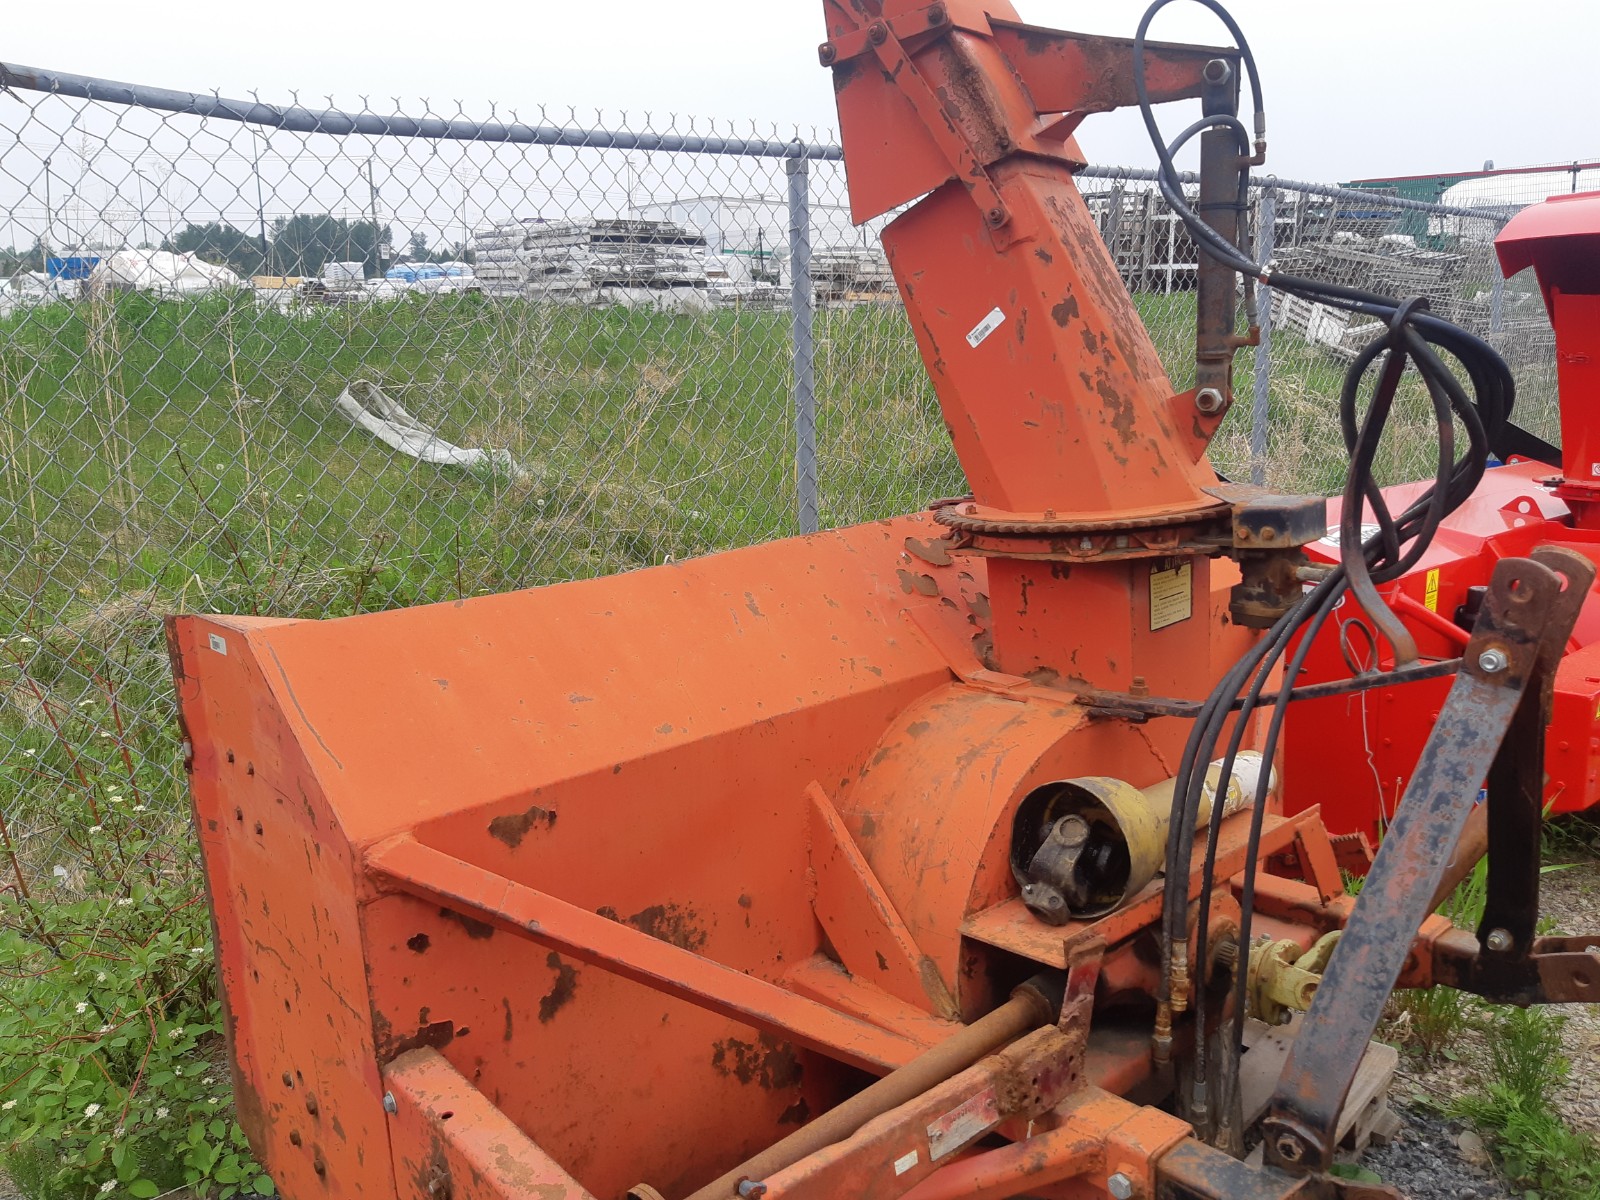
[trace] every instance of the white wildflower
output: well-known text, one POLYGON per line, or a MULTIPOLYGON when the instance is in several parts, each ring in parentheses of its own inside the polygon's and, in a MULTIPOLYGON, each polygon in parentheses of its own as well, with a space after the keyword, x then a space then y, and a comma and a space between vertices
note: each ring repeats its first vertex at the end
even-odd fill
POLYGON ((208 1104, 215 1105, 219 1103, 219 1097, 210 1097, 206 1100, 208 1104))
POLYGON ((96 982, 102 984, 107 981, 107 975, 103 972, 97 972, 96 977, 96 982))
POLYGON ((27 636, 23 636, 18 639, 23 645, 33 645, 37 642, 31 637, 27 636))
POLYGON ((172 1040, 176 1040, 182 1037, 183 1033, 183 1027, 174 1027, 168 1031, 167 1037, 172 1040))
POLYGON ((175 1075, 182 1076, 183 1070, 181 1066, 175 1066, 173 1069, 175 1075))
POLYGON ((125 802, 124 797, 117 795, 112 795, 108 797, 108 802, 112 804, 121 804, 125 802))
POLYGON ((97 1031, 100 1034, 104 1034, 112 1031, 112 1026, 108 1023, 106 1024, 102 1024, 97 1031))
POLYGON ((17 1102, 15 1099, 10 1099, 1 1104, 0 1105, 0 1111, 8 1111, 14 1108, 17 1102))
POLYGON ((116 906, 122 907, 131 906, 133 902, 131 898, 125 897, 117 899, 115 902, 116 906))
POLYGON ((110 740, 113 735, 109 732, 101 732, 97 736, 103 740, 110 740))
POLYGON ((170 1114, 170 1110, 166 1107, 158 1107, 155 1111, 155 1115, 157 1119, 166 1119, 170 1114))
POLYGON ((125 1126, 119 1125, 114 1128, 112 1135, 113 1139, 119 1139, 123 1137, 126 1132, 125 1126))
POLYGON ((101 1104, 97 1103, 91 1103, 84 1109, 84 1114, 86 1118, 93 1118, 101 1109, 101 1104))
POLYGON ((93 699, 85 699, 80 701, 79 701, 77 706, 80 708, 92 708, 95 702, 93 699))
POLYGON ((198 946, 189 950, 190 955, 195 956, 200 956, 206 953, 206 947, 198 946))
POLYGON ((131 811, 135 813, 142 813, 148 811, 148 807, 143 804, 137 804, 132 807, 131 811))
POLYGON ((89 827, 88 831, 91 835, 103 832, 103 826, 98 824, 89 827))
POLYGON ((116 1186, 116 1180, 107 1180, 100 1186, 99 1190, 101 1194, 107 1194, 114 1190, 116 1186))
POLYGON ((28 748, 23 751, 25 757, 31 758, 36 756, 36 749, 28 748))
POLYGON ((86 1012, 89 1006, 88 1006, 87 1002, 78 1002, 75 1006, 75 1012, 81 1015, 86 1012))

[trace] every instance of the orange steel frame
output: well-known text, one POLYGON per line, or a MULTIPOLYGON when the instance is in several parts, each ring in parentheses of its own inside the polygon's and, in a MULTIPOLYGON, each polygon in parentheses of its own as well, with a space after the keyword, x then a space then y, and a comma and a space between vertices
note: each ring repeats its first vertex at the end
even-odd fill
MULTIPOLYGON (((1086 933, 1102 942, 1092 1029, 1083 1006, 1005 1053, 1061 1051, 1076 1072, 1013 1095, 1018 1061, 991 1059, 766 1181, 770 1196, 1015 1195, 1101 1195, 1112 1172, 1152 1196, 1159 1164, 1204 1162, 1181 1121, 1154 1108, 1148 1035, 1160 883, 1094 925, 1043 926, 1021 905, 1007 859, 1012 816, 1030 788, 1065 777, 1107 774, 1144 787, 1175 774, 1185 722, 1100 720, 1059 685, 1202 696, 1256 636, 1226 620, 1229 570, 1180 547, 1172 532, 1218 512, 1204 450, 1217 421, 1174 392, 1072 182, 1077 118, 1129 100, 1126 44, 1025 28, 1003 1, 824 3, 855 213, 866 218, 926 192, 884 235, 915 331, 974 492, 967 514, 1001 531, 957 545, 936 513, 921 513, 610 578, 328 622, 185 616, 168 626, 196 813, 211 888, 241 1121, 285 1197, 615 1197, 644 1180, 671 1198, 690 1192, 986 1013, 1038 970, 1063 969, 1086 933), (926 1125, 978 1088, 1001 1096, 973 1127, 1038 1137, 902 1168, 926 1125), (1188 566, 1190 615, 1163 626, 1151 617, 1152 573, 1188 566)), ((1267 818, 1262 853, 1297 863, 1305 882, 1263 880, 1267 927, 1305 943, 1343 918, 1339 869, 1314 810, 1267 818)), ((1210 49, 1158 47, 1150 73, 1158 99, 1193 95, 1210 49)), ((1243 816, 1222 829, 1220 881, 1246 865, 1243 816)), ((1221 923, 1237 910, 1225 881, 1212 908, 1221 923)))

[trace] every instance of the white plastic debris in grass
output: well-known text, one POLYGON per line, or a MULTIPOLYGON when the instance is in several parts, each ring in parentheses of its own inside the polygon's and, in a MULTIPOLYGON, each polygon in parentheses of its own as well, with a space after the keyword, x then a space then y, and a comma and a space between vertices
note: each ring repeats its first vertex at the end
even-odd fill
POLYGON ((442 438, 437 431, 427 427, 370 381, 356 380, 350 383, 336 400, 337 407, 353 423, 399 452, 426 463, 494 471, 524 479, 528 474, 506 450, 461 447, 442 438))

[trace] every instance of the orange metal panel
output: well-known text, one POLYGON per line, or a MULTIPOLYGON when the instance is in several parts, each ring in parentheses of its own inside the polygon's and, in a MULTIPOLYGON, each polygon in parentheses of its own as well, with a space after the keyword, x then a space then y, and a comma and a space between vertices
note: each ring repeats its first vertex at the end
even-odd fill
POLYGON ((356 903, 358 864, 348 846, 332 835, 335 823, 297 739, 282 723, 272 703, 270 669, 249 656, 241 630, 264 634, 289 628, 291 623, 235 618, 226 628, 189 618, 168 623, 185 739, 192 746, 191 789, 217 935, 217 952, 238 1116, 256 1153, 285 1196, 388 1197, 394 1195, 370 1018, 366 1005, 365 957, 356 903))
POLYGON ((757 1028, 786 1032, 793 1040, 857 1067, 879 1071, 904 1064, 924 1048, 916 1042, 850 1017, 714 961, 439 852, 406 836, 377 847, 368 857, 367 868, 374 879, 478 921, 545 945, 578 961, 589 963, 757 1028))
POLYGON ((897 998, 946 1018, 956 1016, 956 1003, 939 975, 937 966, 921 952, 851 837, 834 806, 816 783, 806 789, 812 808, 811 861, 815 884, 814 909, 842 966, 852 974, 870 979, 897 998))
POLYGON ((593 1196, 537 1146, 436 1051, 418 1048, 395 1059, 384 1072, 384 1083, 395 1110, 389 1121, 397 1199, 415 1200, 511 1200, 537 1196, 538 1200, 594 1200, 593 1196))

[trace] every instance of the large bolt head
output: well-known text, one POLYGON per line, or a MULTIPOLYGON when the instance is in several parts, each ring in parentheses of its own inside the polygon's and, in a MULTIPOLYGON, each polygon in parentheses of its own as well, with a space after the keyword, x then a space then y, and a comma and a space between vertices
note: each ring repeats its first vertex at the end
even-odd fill
POLYGON ((1504 652, 1498 649, 1491 648, 1482 652, 1479 657, 1478 662, 1480 669, 1489 674, 1499 673, 1507 668, 1509 664, 1508 658, 1504 652))
POLYGON ((1108 1193, 1117 1200, 1131 1200, 1134 1194, 1134 1187, 1133 1182, 1125 1173, 1117 1172, 1108 1177, 1107 1184, 1108 1193))
POLYGON ((1505 952, 1511 950, 1514 945, 1514 939, 1508 930, 1497 928, 1490 931, 1485 942, 1487 949, 1496 952, 1505 952))

